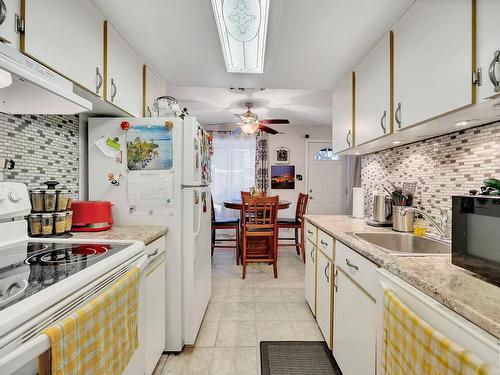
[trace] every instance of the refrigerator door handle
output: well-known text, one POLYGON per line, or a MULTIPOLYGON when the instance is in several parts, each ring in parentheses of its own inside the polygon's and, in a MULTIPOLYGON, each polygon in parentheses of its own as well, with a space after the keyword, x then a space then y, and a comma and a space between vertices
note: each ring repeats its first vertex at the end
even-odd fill
POLYGON ((194 235, 195 240, 196 240, 201 230, 201 225, 202 207, 203 205, 201 195, 200 193, 200 199, 198 204, 199 208, 198 219, 197 228, 193 235, 194 235))
POLYGON ((197 152, 198 160, 198 165, 199 177, 198 175, 199 183, 202 184, 203 182, 203 176, 202 157, 202 142, 199 137, 198 139, 197 137, 198 145, 198 154, 197 152))

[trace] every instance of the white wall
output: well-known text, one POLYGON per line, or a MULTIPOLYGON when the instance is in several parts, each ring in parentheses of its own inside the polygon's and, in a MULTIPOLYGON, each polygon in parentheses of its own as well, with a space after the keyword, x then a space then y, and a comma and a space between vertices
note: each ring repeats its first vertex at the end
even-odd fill
POLYGON ((306 192, 306 140, 305 136, 309 134, 309 140, 318 140, 331 141, 332 137, 331 127, 325 126, 307 126, 281 125, 271 125, 272 128, 284 133, 284 134, 269 135, 269 175, 270 173, 270 166, 276 164, 276 155, 275 150, 277 147, 284 146, 290 148, 290 165, 295 165, 295 175, 301 174, 304 180, 300 181, 295 180, 295 189, 268 189, 268 195, 279 195, 281 200, 287 200, 293 202, 289 209, 280 211, 280 217, 294 217, 296 204, 299 192, 306 192))

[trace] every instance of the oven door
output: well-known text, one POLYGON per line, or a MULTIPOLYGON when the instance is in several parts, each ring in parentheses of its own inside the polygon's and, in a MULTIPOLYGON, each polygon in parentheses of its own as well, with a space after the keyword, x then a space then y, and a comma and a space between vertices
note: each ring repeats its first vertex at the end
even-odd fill
MULTIPOLYGON (((139 289, 138 324, 139 346, 134 353, 122 375, 136 375, 145 373, 145 343, 146 339, 145 335, 146 323, 146 275, 145 270, 148 263, 148 255, 143 253, 126 262, 119 268, 111 271, 94 282, 85 287, 67 301, 62 303, 55 304, 53 310, 45 312, 51 316, 55 315, 71 306, 72 309, 68 311, 68 314, 72 312, 99 293, 103 291, 114 282, 129 269, 134 266, 140 269, 139 289), (81 299, 82 302, 75 302, 81 299)), ((13 342, 10 348, 0 349, 0 374, 5 375, 38 375, 38 356, 50 349, 50 344, 48 336, 36 333, 42 330, 43 326, 49 325, 46 319, 40 322, 36 321, 26 323, 25 325, 29 325, 33 323, 36 327, 42 327, 42 328, 30 331, 33 338, 26 341, 21 337, 13 342)))
POLYGON ((500 285, 500 197, 470 196, 454 196, 452 199, 452 263, 456 265, 476 273, 489 282, 500 285))

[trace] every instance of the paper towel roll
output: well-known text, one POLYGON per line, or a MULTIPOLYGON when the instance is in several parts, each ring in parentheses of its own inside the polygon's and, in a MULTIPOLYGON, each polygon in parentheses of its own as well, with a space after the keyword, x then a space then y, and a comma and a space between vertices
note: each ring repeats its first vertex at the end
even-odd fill
POLYGON ((363 188, 359 187, 354 187, 353 190, 353 211, 352 216, 355 218, 363 218, 364 216, 364 193, 363 188))

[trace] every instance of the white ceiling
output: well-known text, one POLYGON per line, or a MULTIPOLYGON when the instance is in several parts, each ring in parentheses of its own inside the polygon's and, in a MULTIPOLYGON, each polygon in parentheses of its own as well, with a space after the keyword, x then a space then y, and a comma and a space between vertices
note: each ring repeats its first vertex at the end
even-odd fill
POLYGON ((259 119, 284 118, 289 119, 292 125, 331 125, 332 107, 331 109, 332 97, 331 91, 305 90, 288 90, 270 89, 262 91, 258 90, 247 90, 243 91, 217 88, 189 87, 170 87, 168 93, 176 98, 182 107, 187 107, 190 114, 196 116, 200 123, 204 125, 214 123, 240 121, 234 114, 240 114, 246 111, 245 103, 250 102, 255 106, 251 110, 258 115, 259 119))
MULTIPOLYGON (((278 111, 290 97, 301 96, 294 90, 331 90, 337 80, 359 60, 391 26, 413 0, 270 0, 270 5, 264 73, 258 74, 227 73, 210 0, 151 0, 139 2, 135 0, 93 0, 129 43, 158 74, 166 81, 170 94, 197 101, 198 107, 207 99, 196 91, 178 89, 178 87, 210 87, 215 88, 246 87, 276 89, 293 89, 288 97, 282 98, 277 95, 268 96, 268 110, 276 117, 292 117, 294 110, 288 107, 278 111)), ((225 92, 221 92, 220 96, 225 102, 211 103, 217 108, 228 108, 225 92)), ((308 110, 295 113, 298 119, 303 119, 304 113, 312 113, 316 110, 313 104, 308 110)), ((212 121, 216 117, 204 113, 212 121)), ((316 122, 325 122, 319 119, 310 119, 316 122)), ((221 116, 216 121, 224 121, 221 116)))

